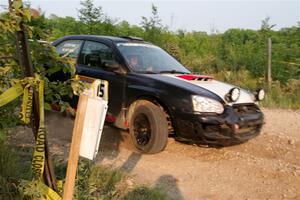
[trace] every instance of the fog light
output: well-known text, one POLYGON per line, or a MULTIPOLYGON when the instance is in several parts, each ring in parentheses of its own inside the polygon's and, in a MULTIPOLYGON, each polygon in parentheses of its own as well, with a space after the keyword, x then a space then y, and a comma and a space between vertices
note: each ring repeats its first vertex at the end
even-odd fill
POLYGON ((265 96, 265 91, 262 89, 258 89, 256 93, 256 99, 259 101, 263 100, 265 96))
POLYGON ((226 100, 232 102, 233 102, 237 101, 240 96, 240 89, 235 87, 236 88, 232 88, 226 96, 226 100))

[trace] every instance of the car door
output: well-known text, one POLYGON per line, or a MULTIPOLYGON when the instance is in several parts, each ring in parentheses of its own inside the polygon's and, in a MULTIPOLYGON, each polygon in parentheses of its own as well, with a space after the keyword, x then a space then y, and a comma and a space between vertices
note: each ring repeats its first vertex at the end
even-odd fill
POLYGON ((100 42, 86 40, 84 43, 78 58, 77 62, 76 71, 80 75, 96 78, 109 81, 109 105, 108 114, 117 117, 119 116, 122 110, 124 98, 125 84, 125 78, 124 76, 108 70, 104 67, 105 63, 111 63, 109 64, 119 63, 117 56, 114 52, 112 48, 105 44, 100 42))

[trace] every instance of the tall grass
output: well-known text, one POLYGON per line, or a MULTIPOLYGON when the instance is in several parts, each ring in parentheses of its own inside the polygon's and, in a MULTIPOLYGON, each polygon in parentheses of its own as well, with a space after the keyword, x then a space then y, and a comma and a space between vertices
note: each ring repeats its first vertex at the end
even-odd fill
MULTIPOLYGON (((167 199, 166 193, 162 189, 154 188, 150 188, 146 186, 136 186, 128 185, 126 180, 131 177, 121 172, 119 169, 115 169, 108 166, 95 165, 91 162, 84 160, 80 160, 76 179, 76 183, 73 200, 89 200, 93 199, 114 200, 150 200, 154 199, 161 200, 167 199)), ((19 190, 18 185, 21 179, 25 179, 30 180, 27 173, 23 173, 31 167, 28 164, 24 165, 22 160, 18 157, 15 150, 8 146, 2 141, 0 144, 0 200, 11 200, 22 199, 22 195, 24 191, 19 190)), ((66 163, 61 163, 60 165, 56 165, 55 171, 58 178, 62 180, 64 179, 66 172, 66 163)), ((26 197, 34 196, 33 193, 35 194, 39 193, 38 185, 37 188, 31 188, 30 190, 26 190, 26 197)))
POLYGON ((22 171, 22 167, 21 163, 20 163, 17 155, 13 149, 2 141, 0 141, 0 199, 10 200, 19 199, 21 198, 18 191, 17 187, 15 183, 16 183, 20 176, 20 171, 22 171))
POLYGON ((274 108, 295 109, 300 109, 300 80, 293 79, 288 81, 286 85, 283 85, 278 82, 273 82, 267 89, 267 94, 265 99, 262 103, 263 107, 274 108))
POLYGON ((122 176, 121 172, 115 169, 110 168, 102 166, 96 166, 91 164, 91 162, 85 161, 82 160, 79 165, 78 174, 77 174, 75 194, 75 199, 112 199, 116 199, 119 194, 116 188, 117 183, 122 180, 122 176))
POLYGON ((166 198, 165 192, 159 188, 150 188, 143 186, 139 186, 141 187, 138 187, 126 194, 123 199, 126 200, 165 200, 166 198))
POLYGON ((109 166, 93 165, 92 162, 88 161, 82 159, 80 162, 76 179, 76 186, 74 194, 74 199, 81 200, 99 199, 108 200, 150 200, 154 199, 161 200, 167 199, 166 193, 161 189, 156 188, 152 188, 145 186, 136 186, 128 185, 127 180, 131 178, 119 170, 120 169, 113 168, 109 166))

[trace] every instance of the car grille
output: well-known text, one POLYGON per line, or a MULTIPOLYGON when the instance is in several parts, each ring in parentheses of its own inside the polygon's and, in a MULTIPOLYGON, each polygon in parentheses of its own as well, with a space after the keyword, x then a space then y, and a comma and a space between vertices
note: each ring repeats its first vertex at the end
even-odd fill
POLYGON ((261 112, 258 107, 257 105, 253 104, 237 104, 233 105, 234 112, 239 115, 252 114, 259 112, 261 112))

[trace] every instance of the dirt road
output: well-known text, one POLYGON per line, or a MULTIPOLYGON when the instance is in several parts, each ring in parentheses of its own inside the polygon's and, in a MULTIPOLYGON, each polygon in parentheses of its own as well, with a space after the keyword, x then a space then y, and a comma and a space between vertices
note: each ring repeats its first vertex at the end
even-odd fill
MULTIPOLYGON (((300 199, 300 111, 274 110, 265 110, 266 123, 260 136, 242 145, 235 146, 218 149, 214 148, 207 148, 183 144, 175 141, 171 137, 168 141, 168 145, 164 152, 153 155, 142 155, 134 152, 130 138, 128 133, 117 129, 106 126, 101 141, 99 154, 96 161, 97 164, 113 165, 120 168, 124 171, 133 175, 132 183, 137 184, 148 184, 165 188, 170 198, 175 199, 200 200, 213 199, 300 199)), ((66 118, 57 117, 57 114, 51 114, 47 116, 48 126, 48 137, 51 144, 51 151, 58 155, 67 159, 73 121, 66 118)), ((24 134, 22 138, 14 138, 24 141, 24 134)), ((25 140, 31 141, 30 136, 25 140)))

